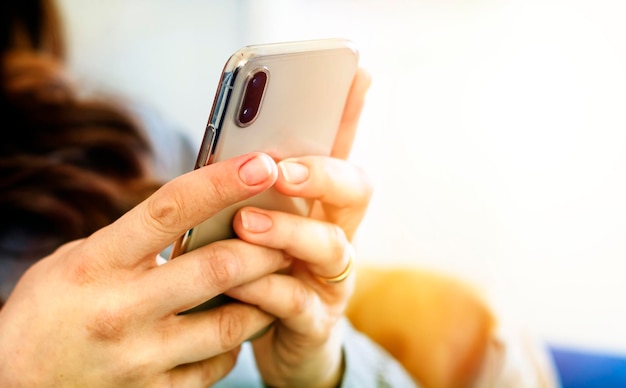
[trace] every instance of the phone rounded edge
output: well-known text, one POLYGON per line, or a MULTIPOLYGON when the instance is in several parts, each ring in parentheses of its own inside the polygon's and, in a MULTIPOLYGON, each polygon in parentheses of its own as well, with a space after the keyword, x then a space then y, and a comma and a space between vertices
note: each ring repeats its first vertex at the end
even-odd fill
POLYGON ((233 53, 224 66, 224 72, 235 72, 257 56, 263 56, 287 54, 319 50, 321 51, 337 49, 347 49, 353 52, 358 62, 360 53, 354 41, 346 38, 324 38, 320 39, 315 39, 295 41, 287 41, 275 43, 261 44, 256 44, 245 46, 233 53))

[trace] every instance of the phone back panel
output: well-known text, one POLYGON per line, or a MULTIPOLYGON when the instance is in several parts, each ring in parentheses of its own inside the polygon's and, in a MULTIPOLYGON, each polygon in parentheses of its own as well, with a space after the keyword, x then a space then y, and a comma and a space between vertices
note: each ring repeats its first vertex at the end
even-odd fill
MULTIPOLYGON (((233 54, 225 66, 209 120, 196 168, 246 153, 258 151, 267 153, 276 160, 307 155, 330 155, 347 96, 358 64, 358 53, 348 41, 337 39, 325 40, 285 43, 246 47, 233 54), (250 75, 262 68, 268 76, 258 115, 252 123, 244 127, 239 125, 237 119, 244 90, 250 75)), ((252 198, 229 207, 189 231, 174 249, 173 256, 212 242, 233 237, 232 218, 238 209, 247 205, 305 215, 310 211, 310 202, 300 198, 286 197, 271 189, 252 198)))

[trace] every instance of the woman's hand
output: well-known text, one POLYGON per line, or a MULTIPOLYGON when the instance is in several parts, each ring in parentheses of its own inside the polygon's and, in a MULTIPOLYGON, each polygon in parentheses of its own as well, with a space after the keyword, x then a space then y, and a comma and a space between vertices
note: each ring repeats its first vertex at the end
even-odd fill
POLYGON ((0 312, 0 386, 163 386, 205 387, 222 378, 233 367, 239 344, 272 322, 274 318, 251 305, 231 304, 208 311, 185 315, 178 314, 224 291, 286 267, 290 262, 281 252, 235 240, 223 241, 195 250, 161 266, 155 264, 156 255, 187 230, 227 206, 261 192, 274 184, 278 174, 274 161, 265 154, 249 154, 188 173, 167 184, 116 222, 85 239, 66 244, 27 271, 0 312))
POLYGON ((265 383, 271 386, 338 386, 343 373, 341 325, 337 325, 343 314, 352 291, 354 279, 350 276, 339 282, 326 281, 350 270, 353 252, 350 242, 365 213, 372 191, 371 185, 361 170, 341 159, 348 155, 370 78, 361 70, 355 79, 346 108, 333 153, 334 157, 304 157, 284 160, 279 163, 280 175, 274 187, 285 195, 313 199, 315 205, 309 218, 284 213, 251 208, 240 209, 234 220, 235 231, 242 240, 270 248, 279 249, 296 259, 288 274, 272 274, 226 292, 232 297, 257 306, 279 318, 267 334, 253 341, 257 364, 265 383))

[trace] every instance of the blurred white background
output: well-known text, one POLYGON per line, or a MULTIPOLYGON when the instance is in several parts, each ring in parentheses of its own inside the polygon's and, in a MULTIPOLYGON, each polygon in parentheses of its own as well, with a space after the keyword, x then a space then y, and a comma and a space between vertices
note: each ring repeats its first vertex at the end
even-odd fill
POLYGON ((242 44, 338 36, 353 39, 361 51, 362 62, 374 79, 352 157, 370 173, 377 188, 370 211, 358 235, 357 248, 363 260, 376 263, 432 267, 460 275, 499 298, 512 315, 550 342, 604 349, 626 354, 626 310, 621 303, 626 291, 626 152, 626 4, 620 0, 263 0, 216 1, 116 0, 103 1, 61 0, 70 36, 71 64, 79 75, 98 85, 150 103, 199 142, 225 59, 242 44))

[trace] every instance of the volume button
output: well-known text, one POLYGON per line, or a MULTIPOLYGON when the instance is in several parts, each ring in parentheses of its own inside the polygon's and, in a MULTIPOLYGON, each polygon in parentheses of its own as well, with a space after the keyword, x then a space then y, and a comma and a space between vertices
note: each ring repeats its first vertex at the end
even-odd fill
POLYGON ((210 123, 206 128, 200 151, 198 158, 196 162, 196 168, 202 167, 208 164, 213 151, 216 134, 216 130, 210 123))

